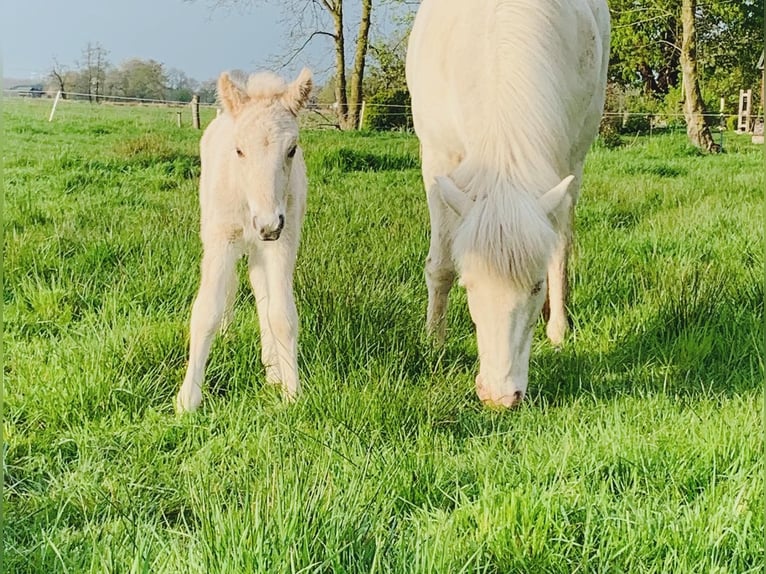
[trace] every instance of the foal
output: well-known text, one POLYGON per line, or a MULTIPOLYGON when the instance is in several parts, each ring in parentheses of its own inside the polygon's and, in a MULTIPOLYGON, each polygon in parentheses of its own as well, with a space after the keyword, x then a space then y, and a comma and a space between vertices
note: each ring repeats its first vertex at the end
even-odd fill
POLYGON ((185 377, 176 399, 177 412, 193 411, 199 406, 206 362, 215 333, 232 306, 237 289, 236 262, 247 254, 249 279, 256 299, 262 346, 261 356, 268 382, 281 384, 284 398, 294 399, 299 391, 297 364, 298 317, 293 294, 293 276, 306 202, 307 184, 305 163, 298 142, 298 113, 306 103, 312 88, 312 73, 305 68, 290 85, 274 74, 263 73, 250 76, 245 86, 240 86, 225 72, 219 77, 217 88, 224 112, 209 125, 200 141, 201 165, 200 189, 202 257, 200 286, 191 313, 189 362, 185 377))

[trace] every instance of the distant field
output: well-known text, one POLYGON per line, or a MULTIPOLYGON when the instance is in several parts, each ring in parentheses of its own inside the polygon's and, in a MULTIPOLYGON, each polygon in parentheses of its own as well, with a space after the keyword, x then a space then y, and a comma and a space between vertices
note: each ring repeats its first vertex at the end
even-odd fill
POLYGON ((503 413, 484 410, 475 397, 476 347, 463 290, 454 290, 446 348, 433 351, 423 335, 426 294, 422 269, 428 242, 428 217, 420 181, 417 139, 410 135, 305 131, 302 136, 310 177, 310 198, 296 278, 297 303, 301 319, 300 368, 305 393, 296 405, 286 405, 264 383, 252 297, 242 281, 235 323, 212 349, 203 406, 194 416, 175 417, 171 404, 185 368, 189 313, 199 276, 197 131, 177 127, 174 109, 62 104, 53 123, 47 121, 51 101, 3 101, 5 195, 4 304, 5 572, 23 573, 474 572, 754 573, 764 571, 763 380, 763 150, 744 137, 725 134, 726 154, 705 158, 688 146, 682 133, 632 139, 619 150, 593 149, 578 210, 571 307, 575 330, 559 353, 549 347, 540 324, 533 344, 528 399, 520 409, 503 413))

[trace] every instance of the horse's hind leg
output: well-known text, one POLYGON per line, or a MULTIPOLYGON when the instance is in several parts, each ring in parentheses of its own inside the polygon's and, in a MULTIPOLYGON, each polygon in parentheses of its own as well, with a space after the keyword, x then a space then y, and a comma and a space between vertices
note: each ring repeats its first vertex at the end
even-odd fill
POLYGON ((190 340, 189 361, 185 378, 176 398, 176 408, 178 412, 193 411, 199 406, 202 397, 201 390, 205 367, 215 333, 221 323, 227 301, 231 297, 230 292, 236 285, 235 271, 237 255, 232 245, 227 243, 222 245, 205 246, 201 267, 201 280, 199 289, 192 308, 190 327, 190 340))

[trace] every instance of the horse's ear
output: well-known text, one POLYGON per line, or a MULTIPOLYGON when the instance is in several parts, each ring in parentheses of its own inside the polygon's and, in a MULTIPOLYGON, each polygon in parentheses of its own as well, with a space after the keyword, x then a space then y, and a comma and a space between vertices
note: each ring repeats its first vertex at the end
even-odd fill
POLYGON ((437 176, 435 179, 439 188, 440 194, 444 202, 457 214, 462 217, 468 212, 473 205, 473 201, 455 184, 451 178, 444 176, 437 176))
POLYGON ((283 102, 287 109, 297 116, 300 111, 307 102, 313 86, 312 73, 309 69, 303 68, 296 80, 290 84, 283 98, 283 102))
POLYGON ((568 194, 569 187, 574 179, 574 175, 569 175, 558 184, 542 196, 539 201, 545 213, 549 215, 553 215, 557 211, 568 194))
POLYGON ((217 85, 218 96, 226 112, 236 116, 241 110, 244 105, 247 101, 247 96, 232 80, 228 72, 223 72, 219 77, 217 85))

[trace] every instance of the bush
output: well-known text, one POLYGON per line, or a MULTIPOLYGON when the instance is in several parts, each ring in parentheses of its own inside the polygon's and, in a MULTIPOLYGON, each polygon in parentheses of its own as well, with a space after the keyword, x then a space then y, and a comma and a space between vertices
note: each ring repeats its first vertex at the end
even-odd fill
POLYGON ((366 100, 365 110, 362 129, 381 131, 400 129, 409 129, 412 125, 412 115, 410 106, 411 102, 409 92, 405 90, 379 91, 366 100))
POLYGON ((650 131, 652 124, 652 113, 636 112, 626 112, 623 116, 620 128, 620 134, 645 134, 650 131))
POLYGON ((622 139, 620 135, 620 127, 621 121, 619 117, 611 115, 603 115, 599 128, 598 138, 597 142, 609 149, 617 148, 622 145, 622 139))

